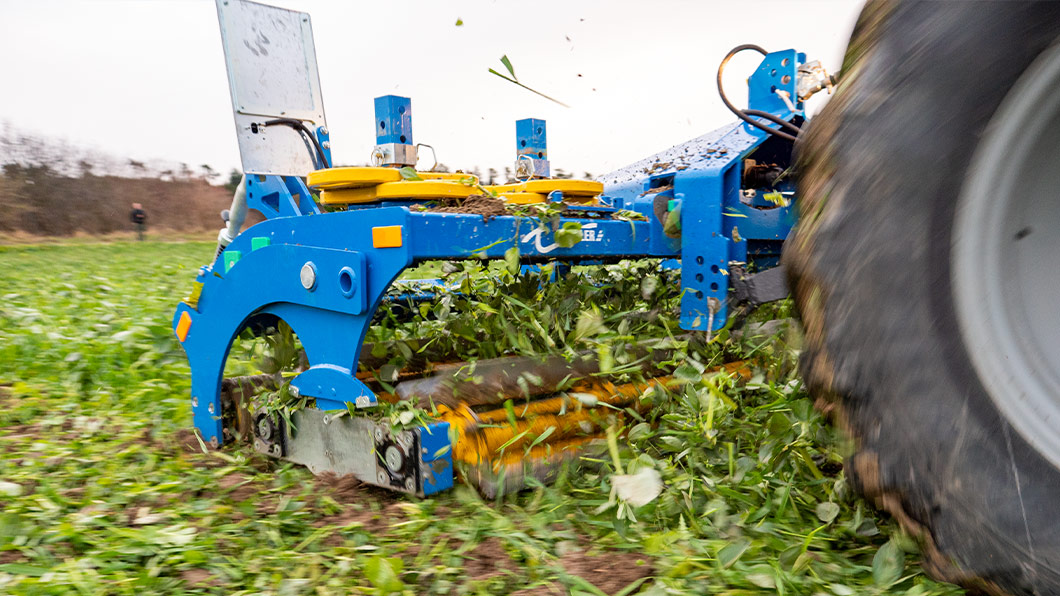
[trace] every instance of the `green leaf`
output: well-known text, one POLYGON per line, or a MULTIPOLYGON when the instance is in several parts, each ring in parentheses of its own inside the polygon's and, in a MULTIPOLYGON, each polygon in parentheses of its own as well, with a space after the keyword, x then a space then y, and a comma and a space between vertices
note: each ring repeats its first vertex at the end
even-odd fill
POLYGON ((873 581, 878 586, 885 588, 890 586, 900 578, 904 568, 904 553, 897 543, 892 539, 879 548, 873 559, 872 570, 873 581))
POLYGON ((464 25, 464 23, 462 19, 458 17, 455 23, 455 26, 460 27, 464 25))
POLYGON ((0 572, 9 573, 15 575, 21 575, 35 577, 40 577, 52 570, 48 568, 34 566, 25 564, 11 563, 6 564, 0 564, 0 572))
POLYGON ((520 271, 520 252, 517 244, 505 251, 504 256, 504 261, 508 272, 513 275, 517 275, 520 271))
MULTIPOLYGON (((523 88, 546 99, 564 107, 570 107, 570 106, 528 86, 512 78, 510 78, 491 68, 487 70, 492 74, 523 88)), ((496 196, 492 192, 490 194, 496 196)))
POLYGON ((676 207, 667 213, 663 228, 666 235, 673 237, 679 236, 681 233, 681 205, 679 202, 676 207))
POLYGON ((826 523, 832 522, 838 515, 840 511, 840 506, 833 502, 823 502, 818 504, 815 511, 818 519, 826 523))
POLYGON ((607 331, 600 313, 594 310, 585 310, 579 314, 575 329, 568 341, 572 343, 601 333, 607 331))
POLYGON ((413 181, 419 181, 423 180, 423 179, 412 166, 404 166, 398 170, 400 174, 404 180, 413 181))
POLYGON ((559 246, 565 248, 570 248, 582 240, 582 225, 578 222, 565 222, 562 228, 556 231, 554 234, 555 243, 559 246))
POLYGON ((727 568, 734 564, 748 549, 751 544, 750 540, 744 538, 740 538, 728 544, 719 551, 717 557, 718 561, 723 568, 727 568))
POLYGON ((503 55, 500 60, 507 70, 513 79, 517 81, 518 80, 514 72, 514 69, 509 59, 506 55, 503 55))
POLYGON ((529 448, 532 448, 543 442, 556 430, 556 426, 549 426, 546 430, 541 433, 529 446, 529 448))
POLYGON ((366 561, 364 566, 365 576, 377 589, 379 594, 388 594, 402 591, 405 585, 398 576, 404 565, 401 559, 397 557, 388 558, 378 557, 372 557, 366 561))

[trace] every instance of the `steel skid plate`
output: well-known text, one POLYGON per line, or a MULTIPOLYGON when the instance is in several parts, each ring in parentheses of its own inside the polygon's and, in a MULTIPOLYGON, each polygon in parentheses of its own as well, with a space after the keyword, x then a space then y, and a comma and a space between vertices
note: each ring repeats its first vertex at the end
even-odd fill
POLYGON ((423 497, 451 488, 453 484, 453 468, 447 423, 438 423, 393 433, 387 423, 378 423, 365 417, 348 415, 346 411, 325 411, 309 408, 291 414, 291 428, 278 416, 259 414, 254 421, 254 448, 261 453, 303 465, 316 475, 328 472, 341 476, 352 475, 363 482, 423 497))
POLYGON ((314 133, 326 124, 310 18, 308 14, 241 0, 216 0, 243 169, 245 173, 304 176, 318 167, 313 161, 311 140, 289 126, 263 126, 264 121, 279 118, 300 120, 314 133))

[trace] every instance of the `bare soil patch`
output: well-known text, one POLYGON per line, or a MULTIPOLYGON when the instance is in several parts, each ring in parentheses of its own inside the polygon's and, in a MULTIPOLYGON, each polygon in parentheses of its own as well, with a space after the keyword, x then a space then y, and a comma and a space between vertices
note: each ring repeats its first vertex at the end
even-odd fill
POLYGON ((433 212, 448 213, 478 214, 483 216, 483 220, 487 221, 495 217, 509 214, 505 206, 505 202, 500 199, 485 195, 472 195, 466 198, 449 197, 435 200, 425 206, 425 210, 433 212))
POLYGON ((492 536, 487 538, 473 549, 466 562, 464 568, 469 578, 473 580, 482 580, 501 575, 504 569, 511 565, 511 557, 504 548, 503 543, 497 538, 492 536))
POLYGON ((619 552, 609 551, 590 556, 585 550, 579 549, 566 554, 560 558, 560 563, 569 574, 578 576, 588 581, 605 593, 612 594, 625 588, 636 581, 653 574, 654 570, 649 559, 645 556, 629 552, 619 552))

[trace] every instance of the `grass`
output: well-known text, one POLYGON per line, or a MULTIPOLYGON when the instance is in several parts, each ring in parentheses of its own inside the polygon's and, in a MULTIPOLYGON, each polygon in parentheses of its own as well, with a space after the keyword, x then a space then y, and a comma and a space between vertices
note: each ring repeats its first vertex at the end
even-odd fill
MULTIPOLYGON (((928 580, 916 564, 915 544, 851 493, 841 469, 843 442, 815 411, 791 367, 797 337, 736 341, 722 334, 723 349, 683 347, 677 373, 688 381, 678 392, 653 395, 653 410, 618 437, 616 456, 562 475, 556 483, 486 503, 465 485, 433 499, 416 500, 345 482, 317 480, 305 469, 263 459, 244 447, 204 453, 190 433, 188 365, 170 330, 172 311, 213 246, 209 243, 115 243, 0 248, 0 593, 16 594, 266 593, 271 594, 534 594, 959 594, 958 588, 928 580), (637 509, 611 498, 611 478, 618 466, 628 475, 649 467, 659 472, 665 487, 652 502, 637 509), (758 375, 747 385, 698 372, 719 358, 752 357, 758 375)), ((443 348, 471 356, 597 348, 669 330, 672 320, 630 324, 629 311, 671 308, 677 295, 668 276, 640 263, 537 293, 534 280, 497 282, 470 263, 448 272, 466 291, 493 290, 478 301, 453 294, 418 309, 410 323, 386 317, 371 339, 394 352, 396 365, 416 350, 443 348)))

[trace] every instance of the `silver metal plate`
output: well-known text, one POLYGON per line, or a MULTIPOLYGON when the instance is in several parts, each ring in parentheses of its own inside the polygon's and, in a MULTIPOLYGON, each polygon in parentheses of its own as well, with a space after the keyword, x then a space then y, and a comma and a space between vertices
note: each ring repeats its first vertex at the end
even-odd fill
POLYGON ((245 173, 303 176, 315 169, 312 147, 304 136, 287 126, 254 126, 273 118, 290 118, 300 120, 312 131, 326 124, 310 18, 308 14, 241 0, 216 0, 243 169, 245 173))
POLYGON ((422 492, 414 473, 408 474, 418 468, 424 473, 418 455, 414 450, 415 440, 411 431, 404 431, 393 438, 386 424, 378 424, 366 418, 349 416, 340 411, 325 412, 314 408, 307 408, 293 413, 291 419, 294 429, 285 437, 286 455, 273 451, 259 439, 254 445, 258 451, 306 466, 315 476, 329 471, 339 476, 352 475, 364 482, 421 496, 422 492), (389 474, 387 470, 388 465, 393 466, 389 474), (399 480, 391 481, 392 475, 399 480), (416 461, 408 462, 411 457, 416 461))

